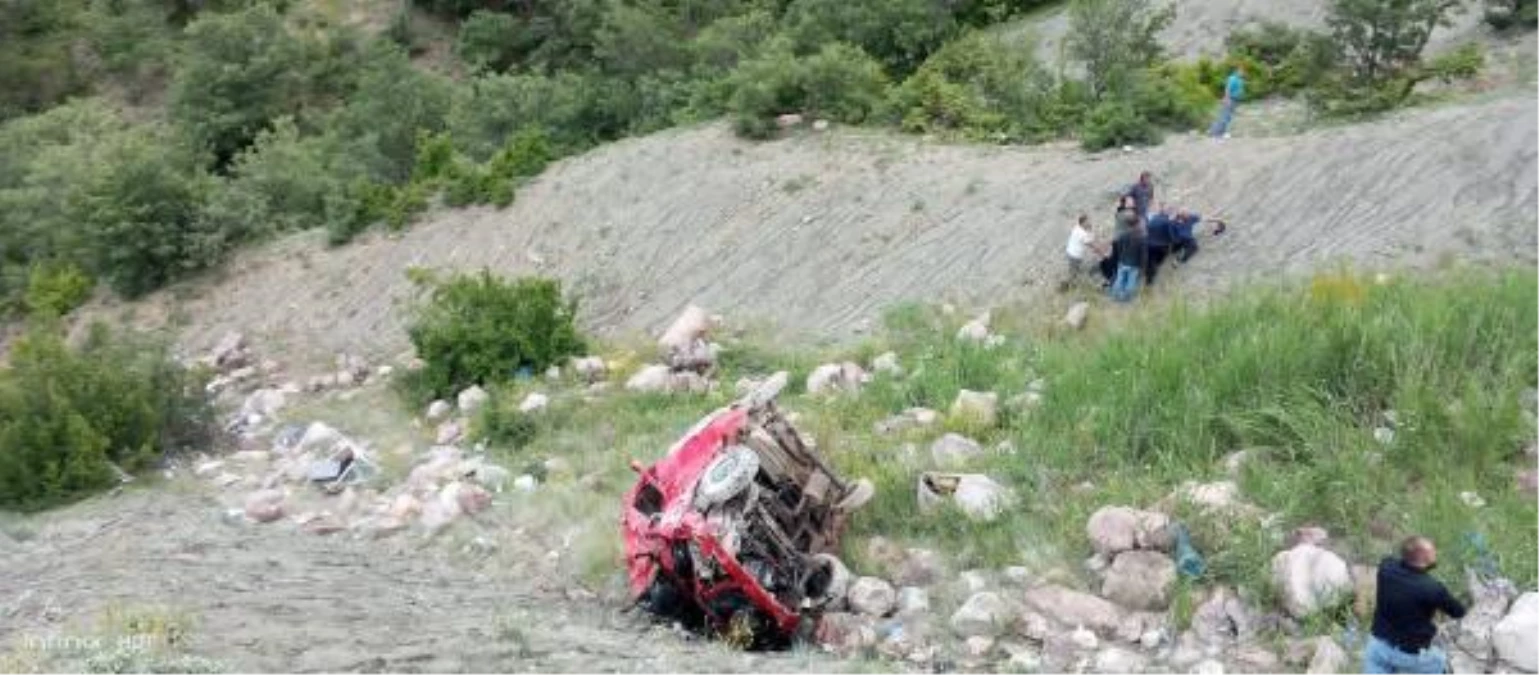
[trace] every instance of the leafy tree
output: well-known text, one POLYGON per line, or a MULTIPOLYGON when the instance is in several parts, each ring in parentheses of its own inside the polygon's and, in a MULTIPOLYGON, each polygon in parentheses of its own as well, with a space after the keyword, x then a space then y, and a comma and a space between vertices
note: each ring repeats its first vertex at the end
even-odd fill
POLYGON ((794 38, 800 51, 809 52, 831 42, 845 42, 858 46, 878 60, 894 75, 905 75, 914 71, 928 56, 956 32, 957 26, 945 3, 935 0, 793 0, 786 10, 783 21, 789 34, 794 38))
POLYGON ((1486 9, 1485 18, 1488 24, 1498 30, 1507 30, 1519 28, 1532 29, 1539 25, 1539 0, 1486 0, 1486 9))
POLYGON ((413 67, 403 50, 390 43, 376 43, 369 51, 356 88, 343 107, 335 112, 330 122, 330 129, 342 145, 344 156, 342 160, 372 179, 388 183, 403 183, 409 180, 417 153, 417 144, 421 131, 434 132, 444 130, 453 95, 452 85, 444 78, 413 67))
POLYGON ((1341 50, 1347 88, 1365 87, 1384 93, 1390 103, 1397 103, 1409 95, 1417 82, 1425 77, 1421 70, 1421 55, 1434 30, 1447 24, 1464 0, 1332 0, 1327 21, 1334 42, 1341 50))
POLYGON ((1053 119, 1051 101, 1055 94, 1052 78, 1034 59, 1031 42, 1016 41, 994 34, 972 32, 940 49, 894 93, 893 101, 905 130, 923 133, 952 130, 976 138, 1024 140, 1059 131, 1062 124, 1053 119))
POLYGON ((507 13, 478 10, 473 13, 461 24, 455 46, 457 56, 474 70, 481 71, 503 72, 529 55, 539 44, 539 37, 532 29, 529 21, 507 13))
MULTIPOLYGON (((1137 86, 1139 77, 1162 58, 1163 50, 1157 34, 1174 18, 1174 6, 1154 7, 1152 0, 1074 0, 1070 6, 1070 29, 1066 40, 1069 56, 1084 66, 1089 94, 1095 102, 1114 96, 1126 96, 1137 86)), ((1107 109, 1108 118, 1121 116, 1107 109)))
POLYGON ((732 77, 734 92, 729 104, 739 133, 749 137, 767 137, 774 131, 775 116, 786 113, 802 113, 852 124, 863 123, 882 106, 888 81, 879 63, 859 48, 849 44, 831 43, 811 56, 797 57, 784 47, 769 50, 766 54, 741 66, 732 77))
POLYGON ((306 46, 285 28, 281 17, 268 5, 257 5, 238 13, 202 15, 187 27, 185 47, 172 82, 169 105, 172 118, 186 128, 191 138, 211 150, 222 167, 277 117, 299 113, 305 96, 306 46))
POLYGON ((689 56, 682 31, 672 18, 655 9, 616 3, 605 13, 603 23, 596 33, 594 50, 595 56, 605 70, 624 76, 632 77, 663 70, 680 69, 687 66, 689 56))
POLYGON ((90 84, 71 53, 71 39, 80 21, 81 2, 66 0, 8 0, 0 3, 0 120, 43 110, 71 95, 85 91, 90 84))

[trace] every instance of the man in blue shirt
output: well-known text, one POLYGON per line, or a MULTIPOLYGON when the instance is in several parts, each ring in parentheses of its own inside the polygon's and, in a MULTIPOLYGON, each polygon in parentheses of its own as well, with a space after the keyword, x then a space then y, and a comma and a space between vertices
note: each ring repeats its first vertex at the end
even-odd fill
POLYGON ((1131 197, 1139 220, 1148 221, 1150 207, 1155 197, 1151 173, 1147 170, 1141 172, 1137 182, 1128 187, 1122 194, 1123 198, 1131 197))
POLYGON ((1198 250, 1198 245, 1194 231, 1195 227, 1201 220, 1200 215, 1183 208, 1178 210, 1177 214, 1171 221, 1171 240, 1172 252, 1176 254, 1178 263, 1186 263, 1198 250))
POLYGON ((1228 130, 1232 120, 1235 107, 1239 100, 1243 97, 1245 84, 1243 66, 1237 65, 1228 77, 1225 84, 1221 108, 1218 119, 1211 128, 1210 132, 1213 137, 1229 137, 1228 130))

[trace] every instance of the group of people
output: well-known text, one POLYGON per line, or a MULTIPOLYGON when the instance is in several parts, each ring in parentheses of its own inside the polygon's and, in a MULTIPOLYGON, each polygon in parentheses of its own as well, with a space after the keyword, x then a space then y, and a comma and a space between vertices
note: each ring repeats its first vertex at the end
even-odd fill
MULTIPOLYGON (((1170 259, 1175 266, 1189 261, 1199 250, 1196 231, 1203 217, 1184 207, 1173 208, 1163 202, 1155 209, 1155 189, 1151 172, 1143 171, 1136 182, 1120 193, 1114 220, 1114 234, 1108 247, 1095 237, 1089 215, 1081 214, 1071 230, 1065 250, 1068 266, 1067 277, 1059 288, 1066 290, 1092 271, 1100 275, 1102 285, 1116 302, 1130 302, 1136 297, 1140 286, 1152 283, 1161 265, 1170 259), (1092 254, 1100 257, 1099 262, 1092 262, 1092 254)), ((1222 234, 1227 227, 1222 220, 1215 220, 1213 235, 1222 234)))

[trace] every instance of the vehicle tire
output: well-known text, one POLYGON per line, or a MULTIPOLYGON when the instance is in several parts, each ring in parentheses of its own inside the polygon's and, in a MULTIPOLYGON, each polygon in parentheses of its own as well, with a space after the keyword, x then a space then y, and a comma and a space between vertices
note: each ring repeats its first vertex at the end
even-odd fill
POLYGON ((825 607, 844 599, 854 579, 853 574, 839 558, 830 554, 818 554, 813 556, 812 563, 816 569, 808 577, 807 587, 803 588, 804 596, 816 606, 825 607))
POLYGON ((702 474, 696 486, 695 499, 695 507, 702 510, 726 502, 739 494, 751 483, 761 467, 757 454, 748 447, 736 446, 728 450, 713 461, 702 474))

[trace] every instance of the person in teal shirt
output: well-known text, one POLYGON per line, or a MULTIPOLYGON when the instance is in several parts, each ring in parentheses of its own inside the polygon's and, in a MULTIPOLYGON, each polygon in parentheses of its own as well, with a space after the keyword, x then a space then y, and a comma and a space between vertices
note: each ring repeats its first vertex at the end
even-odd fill
POLYGON ((1211 128, 1210 132, 1213 137, 1228 137, 1228 130, 1233 118, 1234 109, 1238 101, 1243 97, 1245 84, 1243 66, 1237 65, 1226 80, 1221 108, 1218 119, 1211 128))

